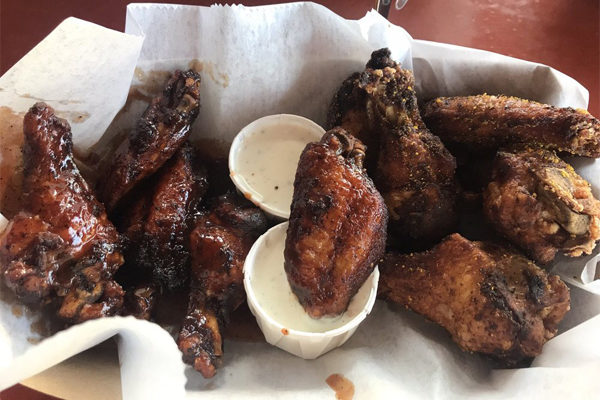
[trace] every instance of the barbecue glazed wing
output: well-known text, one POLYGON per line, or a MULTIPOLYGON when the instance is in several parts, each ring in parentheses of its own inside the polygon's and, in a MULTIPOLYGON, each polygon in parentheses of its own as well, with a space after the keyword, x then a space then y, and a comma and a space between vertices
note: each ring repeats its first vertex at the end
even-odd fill
POLYGON ((514 97, 484 95, 462 97, 442 97, 427 102, 422 109, 423 118, 429 128, 445 142, 454 142, 468 145, 473 150, 478 151, 482 149, 497 149, 504 145, 523 143, 560 151, 564 151, 577 155, 592 157, 600 157, 600 122, 586 111, 581 109, 560 108, 514 97))
POLYGON ((111 212, 116 208, 122 198, 135 186, 141 181, 158 170, 177 150, 188 137, 190 127, 198 115, 200 106, 199 99, 200 76, 192 70, 184 71, 176 71, 169 81, 161 96, 154 98, 139 120, 136 127, 118 149, 109 172, 100 180, 98 192, 107 209, 111 212))
POLYGON ((243 284, 243 265, 247 254, 253 243, 267 228, 267 221, 263 212, 244 199, 234 194, 227 194, 217 198, 215 203, 208 213, 199 217, 190 236, 191 268, 190 296, 187 313, 178 338, 178 345, 183 354, 183 360, 192 366, 206 378, 213 377, 220 364, 223 351, 223 342, 221 332, 224 325, 228 323, 230 313, 236 309, 245 299, 243 284))
POLYGON ((294 192, 284 252, 286 272, 291 288, 308 314, 314 318, 339 315, 346 310, 351 299, 371 273, 384 252, 386 239, 386 229, 388 216, 384 201, 363 168, 364 147, 360 141, 339 128, 335 128, 324 135, 321 141, 308 144, 300 157, 294 184, 294 192))
POLYGON ((557 276, 551 276, 523 256, 498 246, 484 242, 472 242, 457 234, 453 234, 429 251, 404 255, 391 253, 386 254, 380 269, 379 296, 391 302, 400 304, 424 316, 443 327, 451 334, 452 338, 463 350, 480 353, 496 358, 509 367, 540 354, 544 343, 556 335, 558 325, 570 307, 569 289, 557 276))
POLYGON ((492 179, 484 193, 484 201, 483 210, 489 222, 502 234, 516 245, 520 247, 536 261, 544 264, 552 261, 559 250, 572 257, 591 253, 600 235, 600 202, 593 196, 589 183, 577 174, 571 166, 563 161, 552 151, 540 149, 525 148, 518 150, 498 152, 493 166, 492 179))
POLYGON ((422 247, 437 241, 454 229, 457 219, 455 204, 456 200, 455 161, 439 139, 428 131, 420 117, 414 86, 414 78, 411 72, 403 69, 391 59, 389 49, 382 49, 373 53, 365 71, 360 74, 355 74, 346 80, 334 98, 329 112, 328 123, 329 127, 340 125, 367 145, 366 165, 369 175, 373 177, 376 186, 384 198, 390 214, 390 233, 394 242, 401 247, 412 249, 422 247))
POLYGON ((189 254, 186 241, 190 230, 188 226, 195 209, 207 189, 206 171, 197 164, 193 154, 193 150, 189 144, 185 143, 163 167, 162 167, 152 179, 153 183, 149 188, 143 191, 130 210, 130 216, 122 229, 125 233, 129 241, 125 268, 131 268, 143 274, 158 287, 171 291, 184 286, 189 274, 189 254))
POLYGON ((97 201, 75 165, 72 156, 72 136, 70 127, 66 121, 55 116, 53 109, 43 103, 36 103, 24 117, 24 181, 23 186, 24 210, 15 216, 0 238, 0 268, 5 283, 22 300, 30 303, 47 304, 54 301, 59 307, 58 314, 62 319, 73 323, 118 313, 123 302, 123 290, 112 278, 123 261, 119 235, 107 216, 102 204, 97 201))

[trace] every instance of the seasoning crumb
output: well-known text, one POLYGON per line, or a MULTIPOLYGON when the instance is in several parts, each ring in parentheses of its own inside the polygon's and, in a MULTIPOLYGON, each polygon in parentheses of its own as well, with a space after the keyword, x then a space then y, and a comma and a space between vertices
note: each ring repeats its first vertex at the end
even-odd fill
POLYGON ((277 190, 279 189, 279 186, 276 185, 275 187, 274 185, 274 189, 277 190))
POLYGON ((338 400, 350 400, 354 398, 355 389, 353 383, 347 378, 340 374, 332 374, 326 379, 326 383, 333 389, 338 400))
POLYGON ((282 328, 281 331, 282 334, 286 336, 290 333, 289 332, 288 329, 284 328, 282 328))

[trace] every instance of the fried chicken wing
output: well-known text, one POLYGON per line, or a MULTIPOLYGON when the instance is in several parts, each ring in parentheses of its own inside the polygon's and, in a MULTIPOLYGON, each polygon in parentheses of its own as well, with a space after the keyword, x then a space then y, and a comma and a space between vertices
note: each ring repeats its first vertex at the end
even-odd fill
POLYGON ((108 219, 103 206, 94 196, 75 165, 72 154, 72 136, 70 127, 66 121, 55 116, 53 109, 43 103, 36 103, 24 117, 24 181, 23 186, 24 210, 15 216, 0 238, 0 268, 5 284, 23 300, 30 303, 47 304, 53 302, 57 304, 59 317, 70 322, 79 322, 94 318, 117 314, 123 302, 123 292, 120 286, 113 280, 113 276, 123 262, 120 239, 116 229, 108 219))
POLYGON ((127 264, 123 269, 130 268, 143 274, 158 287, 171 291, 184 286, 189 274, 189 254, 186 241, 190 231, 188 227, 196 207, 207 189, 206 171, 195 160, 191 146, 185 143, 171 159, 159 170, 147 189, 143 190, 131 208, 129 216, 121 228, 128 238, 127 264))
POLYGON ((321 141, 308 144, 300 157, 294 184, 294 192, 284 252, 286 272, 291 288, 308 314, 315 318, 340 314, 346 310, 351 299, 371 273, 383 253, 385 246, 388 214, 383 200, 363 168, 364 144, 338 127, 324 134, 321 141))
POLYGON ((551 276, 523 256, 493 244, 484 242, 472 242, 457 234, 452 234, 432 249, 422 253, 405 254, 387 253, 380 268, 379 296, 391 302, 402 305, 424 316, 443 327, 451 334, 452 338, 463 350, 481 353, 498 359, 508 366, 512 366, 540 354, 544 343, 556 335, 558 325, 570 307, 570 299, 568 287, 556 276, 551 276))
POLYGON ((177 150, 189 135, 190 127, 198 115, 200 106, 199 99, 200 77, 194 70, 183 71, 176 71, 169 81, 161 96, 154 98, 139 120, 135 129, 131 133, 128 138, 118 149, 109 172, 100 180, 98 192, 107 209, 111 212, 117 207, 121 199, 126 195, 140 182, 158 170, 177 150))
POLYGON ((428 131, 420 116, 414 86, 414 78, 411 72, 403 69, 391 59, 389 49, 382 49, 374 52, 363 73, 353 75, 344 82, 335 97, 329 111, 328 126, 342 126, 367 145, 366 165, 368 174, 373 177, 376 186, 383 196, 390 214, 390 233, 396 245, 409 249, 426 246, 440 239, 453 230, 457 222, 456 203, 457 189, 455 179, 456 162, 439 139, 428 131))
POLYGON ((558 158, 553 151, 534 148, 525 148, 518 150, 498 152, 494 161, 492 180, 484 193, 484 202, 483 209, 487 219, 494 228, 537 261, 544 264, 552 261, 559 250, 572 257, 591 253, 600 237, 600 202, 593 196, 589 183, 579 176, 570 165, 558 158))
POLYGON ((539 146, 558 151, 564 151, 577 155, 592 157, 600 157, 600 122, 585 110, 568 108, 560 108, 514 97, 484 95, 462 97, 441 97, 427 102, 422 108, 423 118, 429 129, 445 141, 462 143, 477 151, 484 149, 497 149, 505 145, 521 143, 539 146))
POLYGON ((243 284, 243 265, 247 254, 253 243, 267 228, 266 216, 260 210, 244 199, 234 194, 227 194, 217 198, 210 211, 199 218, 190 236, 191 268, 190 296, 187 314, 185 318, 177 341, 185 362, 191 365, 205 377, 212 377, 220 365, 223 352, 223 342, 221 331, 228 322, 230 313, 236 309, 245 299, 243 284))

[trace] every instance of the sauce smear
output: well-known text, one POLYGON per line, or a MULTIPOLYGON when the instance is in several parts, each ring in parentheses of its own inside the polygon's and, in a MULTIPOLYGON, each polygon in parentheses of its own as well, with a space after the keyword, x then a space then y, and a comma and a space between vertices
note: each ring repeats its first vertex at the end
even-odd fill
POLYGON ((347 378, 340 374, 332 374, 326 379, 326 383, 333 389, 338 400, 350 400, 354 398, 355 389, 353 383, 347 378))

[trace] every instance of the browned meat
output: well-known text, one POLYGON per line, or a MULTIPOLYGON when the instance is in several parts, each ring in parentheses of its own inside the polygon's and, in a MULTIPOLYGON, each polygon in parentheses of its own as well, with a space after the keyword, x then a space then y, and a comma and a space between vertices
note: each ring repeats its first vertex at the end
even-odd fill
POLYGON ((194 158, 192 148, 186 142, 152 179, 153 183, 139 194, 131 209, 129 217, 121 228, 126 234, 129 244, 126 256, 127 265, 123 268, 138 270, 159 287, 171 291, 184 286, 189 274, 189 254, 186 243, 189 232, 190 219, 207 188, 206 170, 199 166, 194 158))
POLYGON ((565 151, 573 154, 592 157, 600 157, 600 122, 585 110, 568 108, 560 108, 514 97, 484 95, 462 97, 442 97, 427 102, 423 108, 423 118, 429 128, 445 142, 455 142, 468 145, 472 150, 478 151, 482 149, 497 149, 504 145, 522 143, 539 146, 558 151, 565 151))
POLYGON ((371 273, 384 252, 388 214, 383 200, 363 168, 365 147, 360 141, 339 128, 335 128, 324 135, 321 141, 308 144, 300 157, 294 184, 294 192, 285 246, 285 269, 291 288, 309 315, 315 318, 340 314, 346 310, 351 299, 371 273))
POLYGON ((245 299, 242 270, 245 258, 253 243, 267 228, 267 220, 262 212, 244 199, 232 194, 228 194, 218 197, 210 211, 199 218, 190 236, 191 266, 190 296, 188 311, 178 338, 178 345, 183 354, 183 360, 207 377, 213 377, 220 363, 223 352, 221 331, 224 325, 228 323, 230 313, 238 307, 245 299))
POLYGON ((417 105, 413 75, 391 59, 389 49, 382 49, 373 53, 363 73, 353 75, 345 81, 333 100, 328 117, 328 127, 341 126, 367 145, 366 165, 368 174, 373 177, 376 186, 384 198, 390 214, 390 233, 393 244, 406 249, 424 248, 454 230, 457 221, 456 206, 455 160, 439 139, 428 131, 421 119, 417 105))
POLYGON ((452 336, 453 340, 465 351, 477 352, 497 358, 509 367, 540 354, 544 343, 556 335, 558 325, 570 307, 569 289, 557 276, 550 276, 532 262, 516 253, 487 242, 472 242, 457 234, 453 234, 429 251, 404 255, 392 253, 386 254, 380 269, 379 295, 383 298, 411 309, 445 328, 452 336))
POLYGON ((171 77, 162 95, 153 99, 136 126, 127 139, 118 149, 109 172, 100 179, 99 188, 99 196, 111 213, 116 208, 122 198, 130 192, 138 183, 158 170, 177 150, 188 137, 190 127, 198 115, 200 106, 199 99, 200 76, 192 69, 184 72, 178 71, 171 77))
POLYGON ((593 196, 589 183, 577 174, 570 165, 558 158, 554 152, 540 149, 525 148, 518 150, 498 152, 494 164, 491 182, 484 193, 484 212, 488 220, 500 233, 527 252, 535 260, 544 264, 552 261, 559 250, 572 257, 591 253, 600 235, 600 202, 593 196))
POLYGON ((107 216, 102 204, 97 201, 75 165, 72 155, 72 136, 70 127, 66 121, 55 116, 53 109, 43 103, 37 103, 27 113, 24 120, 24 210, 13 219, 0 238, 0 268, 5 284, 25 302, 47 304, 54 301, 59 307, 58 316, 70 322, 79 322, 94 318, 117 314, 123 302, 123 291, 112 277, 123 262, 119 235, 107 216))
POLYGON ((150 320, 158 299, 158 292, 156 286, 151 283, 141 283, 130 288, 126 291, 122 315, 131 315, 139 319, 150 320))

